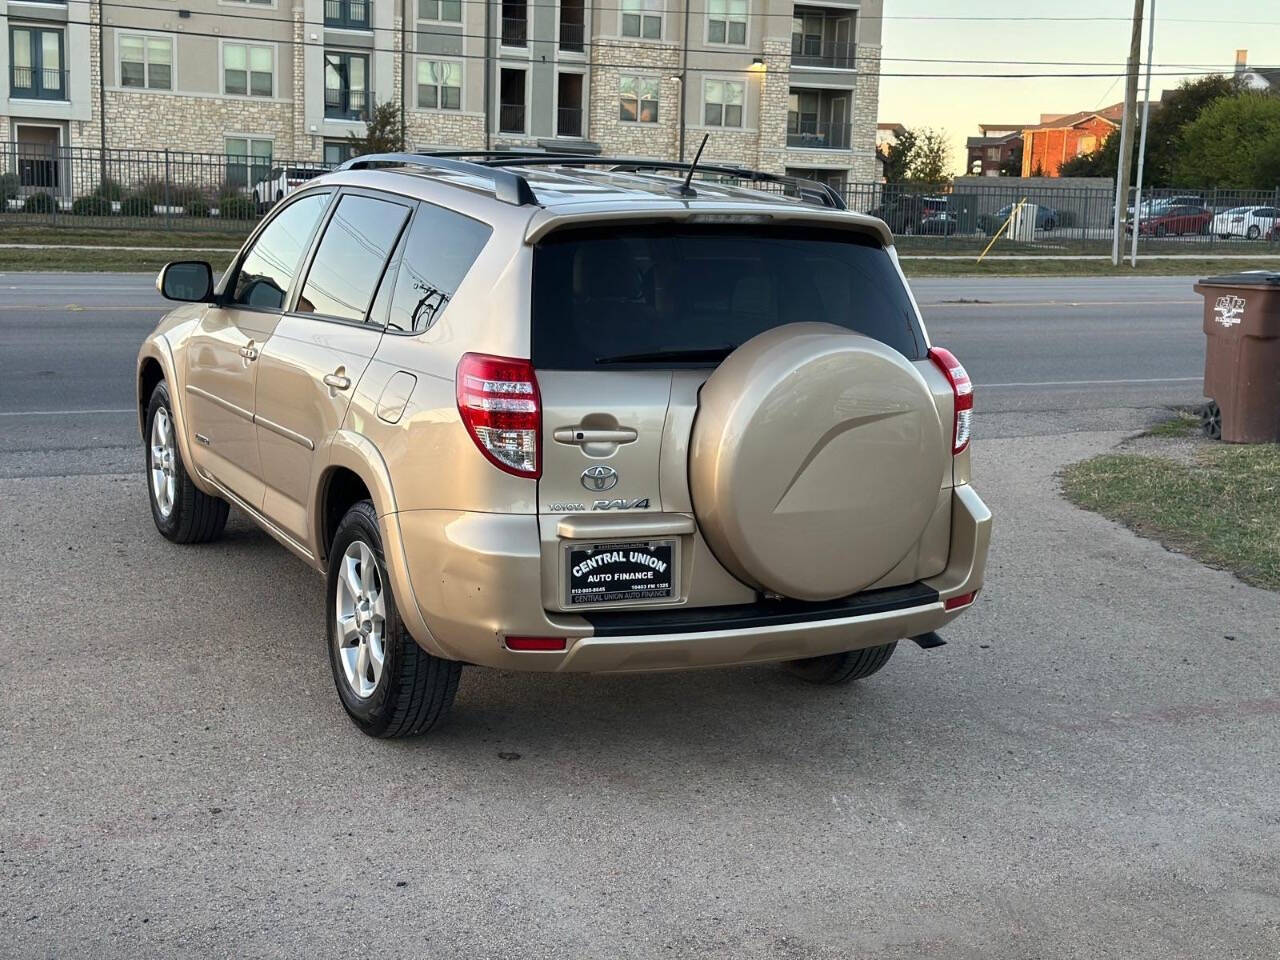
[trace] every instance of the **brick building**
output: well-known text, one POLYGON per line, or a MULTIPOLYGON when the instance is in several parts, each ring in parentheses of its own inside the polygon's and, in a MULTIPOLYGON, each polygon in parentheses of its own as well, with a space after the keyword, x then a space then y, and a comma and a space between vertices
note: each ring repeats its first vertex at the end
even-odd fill
POLYGON ((411 149, 533 147, 672 159, 690 156, 704 133, 712 135, 705 157, 838 181, 875 179, 882 0, 669 0, 184 0, 182 7, 163 11, 152 2, 100 4, 87 0, 0 2, 0 77, 8 84, 0 101, 0 141, 39 151, 56 147, 164 148, 241 156, 246 178, 278 157, 294 161, 339 161, 349 156, 348 133, 363 133, 372 105, 391 101, 400 107, 411 149))
POLYGON ((1097 111, 1086 111, 1063 115, 1043 114, 1039 125, 1023 129, 1022 177, 1039 176, 1055 177, 1064 163, 1076 157, 1089 154, 1100 148, 1110 134, 1119 128, 1123 114, 1123 104, 1119 103, 1097 111))
POLYGON ((980 136, 968 138, 966 143, 967 155, 966 174, 973 176, 997 177, 1022 154, 1023 147, 1022 124, 984 124, 979 124, 980 136))

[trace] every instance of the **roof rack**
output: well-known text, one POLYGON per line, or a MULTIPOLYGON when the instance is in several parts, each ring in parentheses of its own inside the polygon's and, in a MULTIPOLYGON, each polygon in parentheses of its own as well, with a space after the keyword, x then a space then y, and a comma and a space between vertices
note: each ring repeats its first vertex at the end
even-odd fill
POLYGON ((340 171, 347 170, 367 169, 379 166, 415 166, 447 172, 469 174, 493 181, 495 197, 500 201, 514 205, 537 205, 537 199, 525 178, 515 173, 455 158, 468 155, 462 153, 454 154, 376 153, 352 158, 335 169, 340 171))
MULTIPOLYGON (((520 150, 483 151, 453 150, 428 153, 423 156, 439 159, 475 158, 469 166, 485 168, 516 166, 608 166, 615 172, 672 171, 687 172, 696 165, 688 162, 566 154, 520 150)), ((844 199, 839 192, 827 184, 803 178, 774 174, 734 165, 697 163, 695 171, 718 174, 753 183, 771 183, 794 189, 799 200, 835 209, 848 209, 844 199)))

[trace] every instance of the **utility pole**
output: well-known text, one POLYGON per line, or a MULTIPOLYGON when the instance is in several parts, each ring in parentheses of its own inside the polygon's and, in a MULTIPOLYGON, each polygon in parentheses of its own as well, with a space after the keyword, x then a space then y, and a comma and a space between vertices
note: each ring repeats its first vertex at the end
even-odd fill
POLYGON ((1131 266, 1136 268, 1139 236, 1142 215, 1141 211, 1146 147, 1149 122, 1154 40, 1156 0, 1151 0, 1149 19, 1148 48, 1142 122, 1138 156, 1137 180, 1135 195, 1133 237, 1132 243, 1131 266))
POLYGON ((1120 264, 1123 247, 1123 231, 1127 207, 1133 147, 1133 131, 1137 97, 1142 34, 1144 0, 1135 0, 1130 52, 1127 64, 1127 76, 1117 175, 1117 188, 1113 240, 1112 260, 1114 267, 1120 264))

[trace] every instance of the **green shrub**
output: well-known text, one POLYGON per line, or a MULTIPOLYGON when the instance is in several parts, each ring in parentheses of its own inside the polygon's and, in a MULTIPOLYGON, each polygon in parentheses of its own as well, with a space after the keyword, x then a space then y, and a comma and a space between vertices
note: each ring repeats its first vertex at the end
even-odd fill
POLYGON ((4 173, 0 175, 0 210, 7 206, 7 201, 19 196, 20 181, 16 173, 4 173))
POLYGON ((56 209, 56 202, 53 196, 46 192, 39 192, 28 196, 23 206, 24 211, 28 213, 53 213, 56 209))
POLYGON ((72 213, 81 216, 106 216, 113 213, 112 202, 105 197, 96 195, 78 197, 72 204, 72 213))
POLYGON ((1057 225, 1060 227, 1076 227, 1078 224, 1078 215, 1076 211, 1060 209, 1058 211, 1057 225))
POLYGON ((208 218, 211 214, 211 207, 208 201, 202 198, 197 197, 184 204, 186 214, 191 217, 208 218))
POLYGON ((251 197, 243 195, 234 195, 220 198, 218 205, 220 218, 228 220, 248 220, 256 218, 257 214, 256 203, 251 197))
POLYGON ((187 184, 172 184, 169 191, 169 205, 189 208, 193 203, 205 201, 206 197, 205 191, 199 186, 187 184))
POLYGON ((121 203, 120 211, 123 216, 149 217, 154 215, 154 203, 151 197, 140 194, 135 194, 125 198, 121 203))
POLYGON ((107 178, 100 182, 93 192, 96 195, 112 201, 119 201, 123 199, 124 193, 123 187, 118 180, 107 178))

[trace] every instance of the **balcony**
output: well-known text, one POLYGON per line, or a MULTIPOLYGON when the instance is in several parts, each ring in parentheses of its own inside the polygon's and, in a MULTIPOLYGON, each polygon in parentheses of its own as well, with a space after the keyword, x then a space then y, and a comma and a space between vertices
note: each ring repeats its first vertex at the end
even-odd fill
POLYGON ((502 103, 499 110, 499 131, 507 133, 525 133, 525 106, 521 104, 502 103))
POLYGON ((856 50, 855 46, 851 41, 826 39, 819 37, 793 34, 791 61, 792 67, 812 67, 851 70, 855 68, 856 62, 855 58, 856 50))
POLYGON ((561 22, 560 27, 559 41, 561 50, 571 52, 584 52, 584 39, 585 29, 582 23, 561 22))
POLYGON ((370 0, 325 0, 325 26, 332 28, 368 30, 370 26, 370 0))
POLYGON ((68 101, 69 71, 57 69, 45 69, 11 65, 10 72, 10 96, 14 98, 59 101, 68 101))
POLYGON ((791 63, 793 67, 822 68, 852 70, 856 65, 856 12, 851 9, 796 6, 794 10, 792 37, 791 63))
POLYGON ((557 111, 557 126, 556 130, 557 136, 577 138, 582 138, 582 107, 559 107, 557 111))
POLYGON ((326 87, 324 93, 324 115, 326 119, 369 122, 372 106, 377 102, 374 93, 368 90, 326 87))
POLYGON ((527 19, 523 17, 503 17, 501 21, 501 45, 508 47, 525 47, 527 43, 527 19))
POLYGON ((789 122, 786 142, 789 148, 816 149, 841 151, 851 149, 851 124, 833 124, 814 119, 800 118, 789 122))

